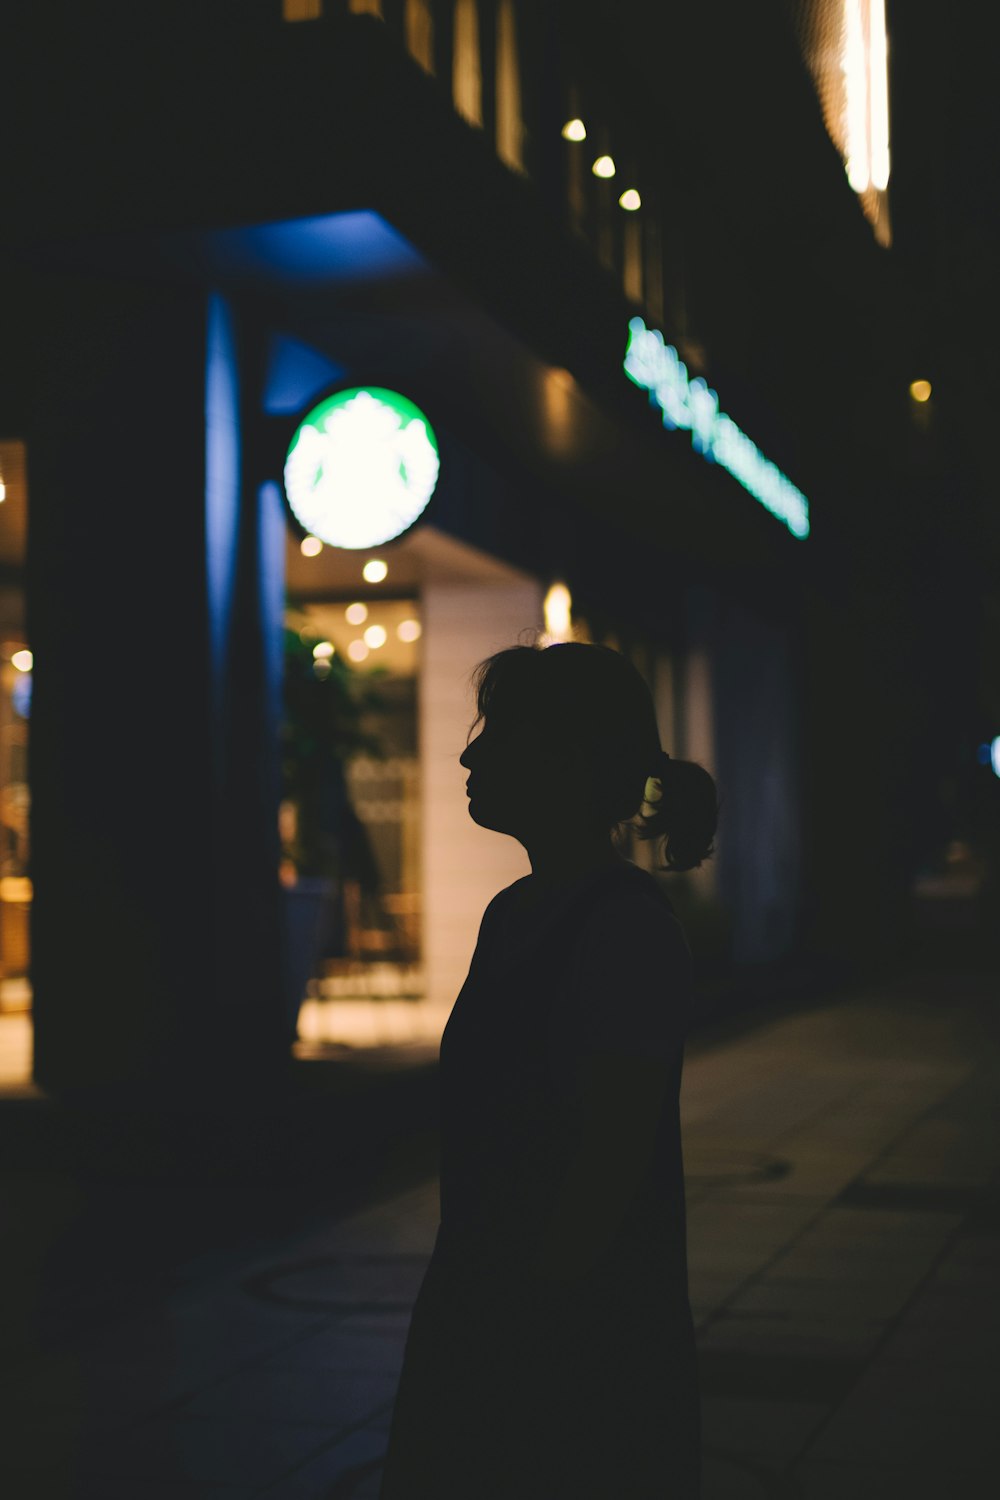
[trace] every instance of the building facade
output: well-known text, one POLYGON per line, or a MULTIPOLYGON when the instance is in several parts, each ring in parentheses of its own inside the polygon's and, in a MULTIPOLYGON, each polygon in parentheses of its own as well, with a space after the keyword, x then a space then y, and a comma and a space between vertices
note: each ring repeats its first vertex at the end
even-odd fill
MULTIPOLYGON (((603 640, 630 655, 651 684, 665 748, 706 765, 724 796, 717 859, 669 884, 704 969, 773 962, 829 937, 816 915, 825 905, 807 765, 822 723, 808 705, 817 605, 829 588, 821 536, 829 486, 780 402, 725 337, 698 254, 726 225, 701 196, 698 158, 678 160, 664 110, 628 67, 629 37, 555 2, 257 3, 148 10, 106 31, 71 16, 58 51, 70 61, 43 106, 27 85, 2 275, 17 372, 3 384, 0 428, 7 500, 4 691, 5 864, 2 945, 11 1005, 31 996, 36 1083, 54 1092, 212 1089, 221 1075, 253 1081, 282 1065, 289 1047, 290 931, 313 924, 317 951, 306 1039, 321 1036, 323 1007, 371 993, 403 1000, 440 1028, 465 975, 485 903, 529 867, 523 848, 468 819, 459 760, 475 712, 468 677, 481 657, 526 638, 603 640), (288 451, 316 405, 351 392, 373 419, 384 392, 412 403, 436 441, 434 480, 415 517, 351 546, 322 538, 290 503, 288 451), (298 780, 308 717, 334 708, 328 777, 310 799, 298 780), (334 883, 321 931, 302 898, 322 875, 334 883), (290 725, 295 672, 303 721, 290 725)), ((396 463, 355 431, 330 464, 362 462, 364 481, 346 519, 372 518, 372 466, 396 463)), ((37 77, 44 36, 29 18, 16 38, 25 78, 37 77)), ((629 855, 650 866, 653 849, 631 840, 629 855)))

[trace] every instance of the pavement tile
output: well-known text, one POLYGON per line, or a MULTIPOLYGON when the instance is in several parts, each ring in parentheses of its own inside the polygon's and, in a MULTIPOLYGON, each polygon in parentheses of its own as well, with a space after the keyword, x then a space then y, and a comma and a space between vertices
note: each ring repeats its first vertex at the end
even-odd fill
POLYGON ((903 1466, 819 1463, 809 1461, 795 1466, 790 1477, 788 1494, 798 1500, 994 1500, 996 1492, 996 1474, 965 1467, 959 1454, 954 1462, 943 1466, 922 1464, 903 1466))
POLYGON ((884 1209, 833 1204, 817 1218, 807 1232, 809 1236, 821 1237, 824 1243, 863 1246, 873 1249, 883 1246, 893 1254, 900 1247, 920 1241, 938 1247, 943 1246, 961 1225, 961 1216, 947 1213, 884 1209))
POLYGON ((253 1485, 205 1485, 185 1481, 175 1482, 144 1479, 138 1491, 134 1480, 119 1481, 106 1479, 94 1481, 78 1474, 67 1474, 61 1478, 53 1473, 17 1473, 5 1465, 4 1476, 6 1491, 14 1500, 251 1500, 259 1491, 253 1485))
POLYGON ((988 1460, 1000 1467, 1000 1438, 996 1429, 996 1383, 984 1365, 937 1367, 932 1363, 878 1360, 862 1377, 808 1452, 811 1460, 856 1462, 867 1460, 890 1465, 962 1463, 975 1470, 988 1460))
POLYGON ((338 1495, 350 1496, 355 1500, 356 1488, 369 1479, 379 1479, 387 1444, 386 1434, 367 1427, 353 1432, 319 1452, 275 1482, 257 1492, 268 1500, 327 1500, 336 1486, 338 1495), (356 1483, 349 1483, 352 1475, 356 1483))
POLYGON ((331 1427, 263 1422, 253 1418, 214 1418, 210 1420, 173 1416, 147 1421, 108 1442, 89 1444, 81 1456, 80 1471, 95 1481, 107 1479, 134 1482, 138 1498, 143 1493, 140 1486, 151 1480, 187 1481, 204 1484, 258 1485, 274 1481, 332 1441, 331 1427))
POLYGON ((250 1418, 265 1422, 318 1425, 339 1429, 372 1417, 396 1396, 398 1374, 364 1374, 282 1368, 271 1363, 236 1372, 189 1399, 179 1408, 179 1417, 243 1419, 250 1418))
POLYGON ((406 1327, 395 1322, 391 1327, 380 1329, 339 1325, 298 1341, 288 1348, 266 1356, 259 1363, 260 1367, 272 1366, 287 1369, 307 1370, 317 1373, 324 1371, 365 1374, 383 1374, 398 1370, 402 1362, 406 1339, 406 1327))
POLYGON ((855 1282, 835 1281, 818 1278, 787 1277, 767 1274, 736 1295, 728 1307, 729 1312, 768 1313, 789 1319, 812 1318, 819 1320, 845 1317, 855 1322, 891 1318, 900 1311, 912 1294, 913 1287, 897 1279, 883 1278, 855 1282))
POLYGON ((829 1416, 833 1408, 830 1404, 804 1401, 758 1399, 739 1397, 706 1396, 702 1401, 702 1419, 703 1441, 706 1447, 727 1453, 766 1456, 788 1460, 801 1451, 809 1438, 829 1416))
POLYGON ((852 1247, 849 1251, 841 1247, 800 1243, 780 1253, 768 1267, 768 1276, 818 1281, 844 1286, 869 1284, 891 1276, 901 1289, 913 1290, 930 1274, 938 1253, 935 1245, 921 1253, 909 1252, 892 1256, 870 1252, 866 1247, 852 1247))
POLYGON ((331 1323, 333 1316, 258 1301, 242 1294, 231 1305, 206 1298, 203 1305, 166 1306, 102 1330, 95 1330, 64 1345, 64 1352, 73 1352, 89 1366, 160 1362, 164 1367, 196 1376, 198 1372, 230 1367, 254 1356, 282 1348, 331 1323))
POLYGON ((851 1322, 841 1318, 817 1321, 799 1317, 792 1321, 781 1318, 746 1315, 731 1315, 726 1311, 713 1319, 699 1332, 698 1347, 708 1353, 727 1351, 756 1353, 765 1358, 784 1355, 790 1358, 828 1357, 832 1359, 850 1358, 859 1359, 871 1354, 884 1336, 887 1324, 881 1321, 851 1322))
POLYGON ((767 1458, 704 1453, 703 1458, 701 1500, 776 1500, 785 1493, 776 1487, 775 1470, 767 1458))
POLYGON ((749 1273, 726 1274, 703 1273, 699 1270, 689 1271, 689 1296, 692 1307, 704 1311, 711 1311, 723 1307, 743 1284, 746 1280, 749 1273))

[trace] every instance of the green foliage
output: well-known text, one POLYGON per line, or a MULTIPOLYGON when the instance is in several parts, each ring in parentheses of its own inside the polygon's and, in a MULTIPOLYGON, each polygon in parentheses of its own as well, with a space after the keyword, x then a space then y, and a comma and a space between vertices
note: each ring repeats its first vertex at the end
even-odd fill
POLYGON ((376 683, 388 670, 379 666, 360 673, 338 654, 321 663, 314 660, 313 647, 320 637, 302 636, 298 630, 286 627, 284 634, 284 712, 281 734, 282 798, 295 808, 295 834, 284 841, 284 857, 291 860, 300 875, 340 876, 343 867, 342 844, 345 816, 350 814, 344 771, 349 758, 360 752, 381 759, 385 752, 380 738, 365 727, 365 716, 388 706, 376 683))

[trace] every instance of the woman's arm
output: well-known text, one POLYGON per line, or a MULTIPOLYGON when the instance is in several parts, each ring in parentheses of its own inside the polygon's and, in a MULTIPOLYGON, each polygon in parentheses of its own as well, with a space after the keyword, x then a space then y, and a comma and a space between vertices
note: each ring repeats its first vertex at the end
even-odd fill
POLYGON ((562 1122, 558 1177, 530 1261, 532 1272, 547 1282, 578 1286, 607 1254, 650 1166, 659 1120, 675 1082, 691 999, 691 954, 678 922, 658 907, 625 895, 596 913, 578 948, 571 998, 573 1032, 565 1044, 574 1056, 576 1084, 571 1106, 562 1122))
POLYGON ((639 1056, 610 1052, 588 1054, 582 1065, 577 1138, 549 1208, 531 1268, 538 1277, 570 1287, 581 1283, 608 1252, 649 1166, 658 1122, 669 1090, 672 1068, 663 1056, 639 1056))

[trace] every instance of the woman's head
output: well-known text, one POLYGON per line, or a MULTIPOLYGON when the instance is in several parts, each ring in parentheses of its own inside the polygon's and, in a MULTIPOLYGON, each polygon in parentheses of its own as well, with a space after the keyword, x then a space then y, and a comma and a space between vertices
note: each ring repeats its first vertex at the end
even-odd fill
POLYGON ((711 856, 718 815, 715 784, 710 774, 695 762, 668 759, 661 749, 652 698, 644 678, 623 654, 601 645, 567 642, 549 646, 521 645, 502 650, 480 662, 472 675, 478 711, 471 730, 482 721, 484 730, 468 744, 459 760, 469 770, 470 813, 477 822, 522 839, 543 829, 574 831, 588 837, 615 836, 623 823, 640 813, 637 834, 641 839, 665 838, 664 869, 687 871, 711 856), (654 807, 642 805, 649 776, 661 777, 663 797, 654 807))

